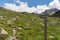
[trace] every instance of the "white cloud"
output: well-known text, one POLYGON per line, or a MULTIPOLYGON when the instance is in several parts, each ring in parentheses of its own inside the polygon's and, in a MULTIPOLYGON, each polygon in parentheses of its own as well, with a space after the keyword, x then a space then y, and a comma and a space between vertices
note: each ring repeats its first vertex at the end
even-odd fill
POLYGON ((43 12, 48 9, 52 8, 56 8, 60 9, 60 4, 59 0, 54 0, 51 2, 50 2, 48 6, 46 5, 38 5, 35 7, 30 7, 32 8, 29 7, 27 2, 22 2, 18 0, 13 0, 17 3, 21 5, 17 6, 16 4, 6 3, 5 3, 3 7, 7 9, 8 9, 19 12, 27 12, 32 13, 32 12, 40 14, 42 12, 43 12))
POLYGON ((50 9, 51 8, 55 8, 60 9, 60 4, 59 0, 54 0, 50 3, 49 4, 50 9))
POLYGON ((37 13, 39 13, 43 12, 48 9, 50 8, 46 5, 38 5, 36 8, 37 13))
POLYGON ((4 4, 4 8, 8 9, 19 12, 27 12, 31 13, 35 11, 37 9, 35 7, 31 7, 31 9, 28 5, 27 2, 23 3, 25 2, 21 2, 18 0, 16 1, 14 1, 20 4, 18 7, 16 4, 6 3, 4 4))
POLYGON ((18 10, 18 6, 16 6, 16 4, 5 3, 4 6, 5 4, 4 8, 16 11, 20 11, 18 10))

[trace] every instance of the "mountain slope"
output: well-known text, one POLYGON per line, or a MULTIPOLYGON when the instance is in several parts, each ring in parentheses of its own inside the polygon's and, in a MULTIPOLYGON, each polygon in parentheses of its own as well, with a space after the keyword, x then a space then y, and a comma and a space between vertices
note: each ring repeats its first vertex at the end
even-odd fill
POLYGON ((56 12, 56 13, 50 16, 54 17, 60 17, 60 10, 56 12))
MULTIPOLYGON (((51 15, 56 14, 54 13, 58 11, 58 9, 54 8, 53 8, 51 9, 46 10, 47 15, 51 15)), ((42 12, 41 15, 44 15, 45 12, 42 12)))
MULTIPOLYGON (((17 40, 44 40, 44 23, 43 23, 43 19, 41 18, 38 15, 35 15, 35 14, 29 14, 29 13, 26 13, 26 12, 20 13, 20 12, 14 12, 15 11, 7 10, 8 9, 0 8, 0 29, 2 28, 6 30, 8 34, 1 34, 1 36, 0 36, 0 40, 6 40, 12 37, 11 36, 14 36, 14 32, 17 34, 15 35, 17 39, 17 40), (15 30, 15 31, 14 31, 15 30)), ((54 18, 54 17, 48 17, 48 24, 47 25, 48 26, 47 32, 48 32, 48 40, 60 40, 60 29, 59 29, 60 27, 59 26, 60 26, 60 21, 59 21, 60 19, 59 18, 54 18)), ((1 29, 0 32, 1 32, 1 29)))

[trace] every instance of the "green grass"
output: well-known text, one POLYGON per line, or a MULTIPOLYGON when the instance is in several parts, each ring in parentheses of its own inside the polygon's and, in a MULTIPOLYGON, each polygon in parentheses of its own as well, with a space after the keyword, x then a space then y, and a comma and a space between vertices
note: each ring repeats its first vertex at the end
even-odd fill
MULTIPOLYGON (((3 19, 0 19, 0 27, 4 28, 9 34, 8 35, 8 36, 13 35, 13 30, 12 32, 13 27, 21 27, 22 29, 21 30, 17 29, 16 32, 17 30, 17 34, 16 35, 18 40, 44 40, 44 29, 43 18, 40 18, 38 15, 26 13, 27 12, 21 13, 12 11, 1 8, 0 11, 0 16, 3 16, 3 19), (7 20, 11 20, 11 24, 8 24, 7 20), (16 18, 16 20, 12 20, 12 18, 16 18)), ((60 40, 60 25, 59 21, 60 23, 60 18, 52 17, 48 17, 48 21, 49 19, 47 26, 47 31, 48 35, 47 33, 48 37, 48 40, 60 40), (55 37, 54 38, 50 38, 49 36, 51 35, 55 37)), ((6 40, 4 39, 6 38, 2 39, 0 40, 6 40)), ((3 38, 3 37, 2 36, 2 38, 3 38)))

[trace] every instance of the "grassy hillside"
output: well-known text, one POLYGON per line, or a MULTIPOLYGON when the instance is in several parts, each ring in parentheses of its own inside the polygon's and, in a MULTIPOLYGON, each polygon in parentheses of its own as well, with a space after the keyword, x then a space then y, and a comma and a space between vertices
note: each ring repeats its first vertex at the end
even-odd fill
MULTIPOLYGON (((11 11, 3 8, 0 8, 0 29, 2 28, 6 30, 8 33, 9 34, 4 35, 6 34, 2 35, 4 34, 0 35, 0 40, 8 40, 6 39, 10 36, 13 36, 13 28, 15 28, 17 33, 16 34, 16 38, 19 40, 44 40, 44 29, 43 18, 41 18, 37 15, 33 14, 31 14, 24 12, 23 13, 11 11)), ((48 36, 48 40, 60 40, 60 19, 55 17, 48 17, 48 21, 47 26, 48 26, 47 30, 48 36)), ((0 31, 1 31, 2 30, 0 30, 0 31)))

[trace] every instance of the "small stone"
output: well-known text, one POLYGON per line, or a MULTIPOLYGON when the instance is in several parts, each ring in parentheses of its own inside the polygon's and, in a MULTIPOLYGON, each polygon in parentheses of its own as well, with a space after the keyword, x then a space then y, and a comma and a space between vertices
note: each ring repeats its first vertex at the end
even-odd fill
POLYGON ((14 37, 10 36, 9 35, 8 40, 13 40, 13 38, 14 37))
POLYGON ((51 35, 48 37, 53 38, 55 37, 51 35))
POLYGON ((17 15, 16 18, 19 18, 17 15))
POLYGON ((0 16, 0 20, 3 20, 4 19, 3 16, 0 16))
POLYGON ((3 16, 0 16, 0 18, 3 18, 3 16))
POLYGON ((1 27, 2 31, 1 29, 1 34, 8 34, 7 31, 2 28, 1 27))
POLYGON ((11 24, 11 20, 7 20, 7 23, 10 24, 11 24))
POLYGON ((12 20, 16 20, 15 16, 13 19, 12 17, 12 20))
POLYGON ((23 28, 19 27, 19 31, 20 30, 23 28))

